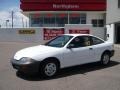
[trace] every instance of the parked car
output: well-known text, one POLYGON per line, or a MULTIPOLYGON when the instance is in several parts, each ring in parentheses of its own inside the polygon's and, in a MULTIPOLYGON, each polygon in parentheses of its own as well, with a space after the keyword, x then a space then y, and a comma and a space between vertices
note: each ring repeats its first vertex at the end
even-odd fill
POLYGON ((21 71, 27 73, 32 73, 39 72, 43 75, 47 77, 50 77, 55 76, 59 69, 67 67, 89 63, 94 62, 99 62, 104 65, 105 65, 109 64, 110 60, 110 59, 114 54, 114 47, 112 43, 105 41, 95 36, 86 34, 67 34, 59 36, 58 36, 45 44, 26 48, 19 51, 15 54, 13 59, 11 61, 13 68, 18 69, 16 70, 21 71))

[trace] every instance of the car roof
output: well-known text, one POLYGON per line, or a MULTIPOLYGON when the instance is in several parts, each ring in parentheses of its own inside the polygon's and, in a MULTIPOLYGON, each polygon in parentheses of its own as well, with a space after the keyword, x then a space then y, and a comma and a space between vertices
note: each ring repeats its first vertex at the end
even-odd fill
POLYGON ((103 41, 105 41, 103 39, 93 35, 89 34, 63 34, 65 35, 69 35, 74 37, 81 36, 90 36, 98 38, 103 41))
POLYGON ((68 35, 76 37, 77 36, 94 36, 90 34, 65 34, 63 35, 68 35))

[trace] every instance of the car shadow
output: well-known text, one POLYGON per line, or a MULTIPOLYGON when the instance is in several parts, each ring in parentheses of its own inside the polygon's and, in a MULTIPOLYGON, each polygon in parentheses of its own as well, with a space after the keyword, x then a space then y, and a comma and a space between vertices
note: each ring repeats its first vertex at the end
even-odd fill
POLYGON ((120 62, 112 61, 111 61, 109 65, 105 66, 103 66, 98 63, 93 63, 81 65, 71 67, 67 68, 61 69, 55 77, 49 78, 44 78, 39 75, 40 74, 36 74, 30 75, 24 74, 18 71, 16 72, 16 76, 22 79, 30 81, 43 81, 48 80, 57 79, 69 76, 80 74, 86 75, 87 72, 89 72, 103 69, 115 66, 119 64, 120 64, 120 62))

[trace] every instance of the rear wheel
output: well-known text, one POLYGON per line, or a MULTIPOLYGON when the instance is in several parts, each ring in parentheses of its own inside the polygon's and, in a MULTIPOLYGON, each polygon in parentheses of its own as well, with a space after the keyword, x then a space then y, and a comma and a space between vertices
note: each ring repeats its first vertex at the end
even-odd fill
POLYGON ((110 61, 110 54, 108 53, 104 53, 101 58, 101 64, 104 65, 108 65, 110 61))
POLYGON ((55 76, 58 71, 59 67, 58 63, 56 61, 52 61, 50 60, 48 61, 47 61, 43 63, 42 64, 40 68, 41 68, 40 71, 43 77, 51 77, 55 76))

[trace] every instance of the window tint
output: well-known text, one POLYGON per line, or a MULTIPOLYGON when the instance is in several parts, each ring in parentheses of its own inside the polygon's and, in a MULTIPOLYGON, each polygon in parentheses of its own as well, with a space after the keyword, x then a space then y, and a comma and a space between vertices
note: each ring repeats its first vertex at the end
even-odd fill
POLYGON ((95 37, 92 37, 93 45, 104 43, 105 42, 95 37))
POLYGON ((90 46, 91 45, 90 40, 91 39, 87 36, 80 36, 78 37, 77 37, 71 41, 72 42, 68 45, 71 46, 73 47, 71 48, 77 48, 81 47, 90 46))
POLYGON ((57 37, 50 41, 45 44, 46 46, 57 47, 64 47, 65 45, 73 36, 65 35, 60 35, 62 36, 57 36, 57 37))

